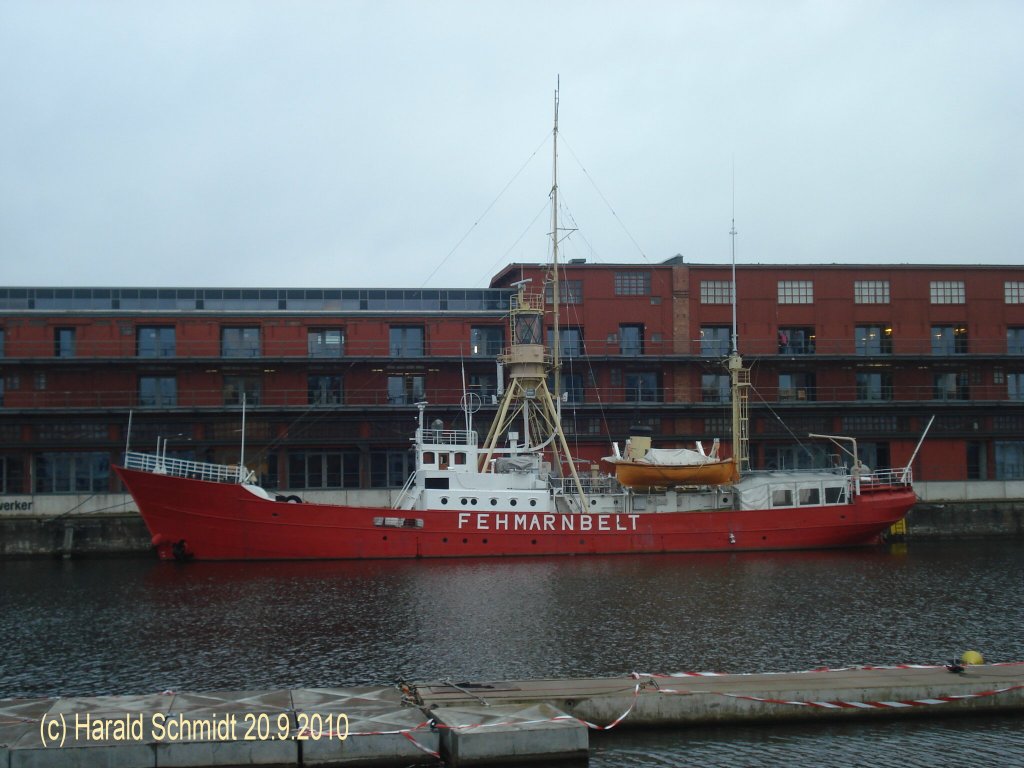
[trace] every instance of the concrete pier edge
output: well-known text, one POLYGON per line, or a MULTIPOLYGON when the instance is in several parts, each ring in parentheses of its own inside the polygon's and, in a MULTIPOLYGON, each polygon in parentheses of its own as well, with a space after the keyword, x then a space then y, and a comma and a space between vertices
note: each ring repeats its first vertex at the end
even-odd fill
POLYGON ((0 768, 105 764, 118 767, 256 765, 295 766, 436 764, 439 759, 452 766, 585 758, 589 731, 608 731, 621 727, 686 727, 694 725, 999 713, 1024 710, 1024 661, 962 666, 910 664, 748 674, 636 672, 622 677, 506 681, 401 683, 397 686, 191 693, 0 700, 0 768))

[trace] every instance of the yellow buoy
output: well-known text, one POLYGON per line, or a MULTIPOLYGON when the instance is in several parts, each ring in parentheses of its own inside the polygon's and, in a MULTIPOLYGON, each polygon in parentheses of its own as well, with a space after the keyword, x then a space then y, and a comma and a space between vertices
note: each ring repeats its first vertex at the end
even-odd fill
POLYGON ((971 665, 979 665, 984 663, 983 655, 978 652, 973 650, 968 650, 963 653, 961 660, 964 664, 971 665))

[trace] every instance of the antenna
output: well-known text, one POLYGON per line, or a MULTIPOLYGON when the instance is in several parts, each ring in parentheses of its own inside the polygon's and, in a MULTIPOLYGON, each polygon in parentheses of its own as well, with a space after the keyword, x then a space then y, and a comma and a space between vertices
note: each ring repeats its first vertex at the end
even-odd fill
POLYGON ((731 353, 738 353, 737 307, 736 270, 735 242, 737 233, 735 226, 735 161, 733 157, 732 172, 732 208, 731 227, 729 232, 731 240, 731 270, 732 312, 732 344, 731 353))

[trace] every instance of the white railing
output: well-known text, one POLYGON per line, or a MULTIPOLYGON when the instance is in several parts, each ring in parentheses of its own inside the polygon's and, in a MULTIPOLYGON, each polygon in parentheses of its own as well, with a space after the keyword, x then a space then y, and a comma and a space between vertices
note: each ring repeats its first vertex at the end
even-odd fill
POLYGON ((254 482, 255 478, 254 473, 239 465, 224 465, 186 460, 136 452, 128 452, 125 456, 124 468, 138 470, 158 474, 164 474, 184 478, 226 483, 254 482))
POLYGON ((861 475, 860 479, 861 485, 879 485, 908 486, 912 484, 912 471, 910 467, 876 470, 861 475))
POLYGON ((478 441, 476 430, 452 430, 424 429, 420 431, 421 442, 426 445, 461 445, 478 446, 478 441))

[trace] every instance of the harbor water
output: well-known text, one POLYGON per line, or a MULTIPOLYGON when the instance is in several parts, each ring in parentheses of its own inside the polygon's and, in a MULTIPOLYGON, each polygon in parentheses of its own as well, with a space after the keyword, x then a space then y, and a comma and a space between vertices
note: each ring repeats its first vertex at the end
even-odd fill
MULTIPOLYGON (((0 698, 373 685, 404 679, 457 681, 695 671, 743 672, 792 671, 860 664, 941 663, 971 648, 991 661, 1024 661, 1024 542, 983 541, 827 552, 595 557, 449 561, 169 564, 148 559, 0 561, 0 698)), ((593 734, 591 766, 751 765, 846 766, 1024 765, 1024 723, 1019 716, 846 722, 593 734)))

